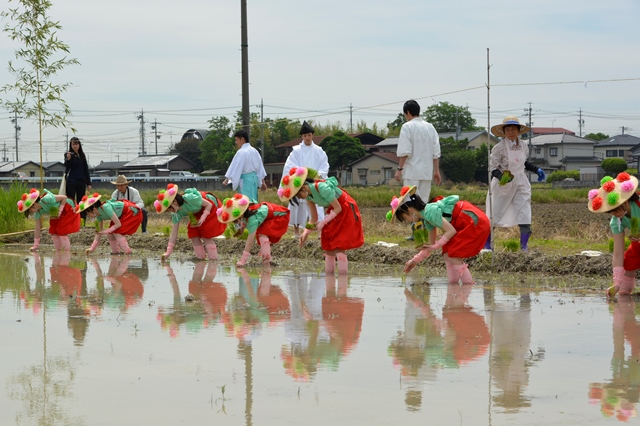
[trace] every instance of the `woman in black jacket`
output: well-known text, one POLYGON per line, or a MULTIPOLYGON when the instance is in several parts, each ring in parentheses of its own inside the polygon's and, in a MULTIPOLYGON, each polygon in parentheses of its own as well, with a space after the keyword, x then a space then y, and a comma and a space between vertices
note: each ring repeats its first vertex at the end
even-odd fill
MULTIPOLYGON (((71 137, 70 142, 69 149, 65 156, 64 164, 66 168, 66 196, 78 204, 87 191, 91 191, 91 183, 87 161, 80 140, 76 137, 71 137)), ((86 216, 86 212, 82 211, 81 216, 83 220, 86 216)))

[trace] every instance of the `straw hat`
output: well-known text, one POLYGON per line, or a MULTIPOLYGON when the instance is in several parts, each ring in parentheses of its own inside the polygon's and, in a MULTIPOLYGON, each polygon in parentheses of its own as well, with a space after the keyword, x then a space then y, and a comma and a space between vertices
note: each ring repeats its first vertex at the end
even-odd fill
POLYGON ((398 208, 406 202, 408 198, 416 192, 417 186, 406 186, 402 187, 400 193, 400 197, 393 196, 390 204, 392 209, 387 213, 387 220, 393 223, 397 219, 396 214, 398 208))
POLYGON ((504 119, 502 123, 491 127, 491 133, 496 136, 503 137, 507 137, 504 133, 504 127, 510 125, 515 125, 519 126, 519 135, 520 135, 529 131, 530 127, 527 126, 520 123, 519 118, 515 116, 509 116, 504 119))
POLYGON ((305 167, 295 167, 295 166, 290 169, 289 174, 283 177, 280 183, 280 187, 276 193, 282 202, 287 202, 299 192, 309 173, 309 170, 305 167))
POLYGON ((243 215, 249 206, 250 200, 247 196, 237 193, 231 198, 227 198, 223 200, 222 205, 216 212, 219 222, 224 223, 229 223, 235 221, 243 215))
POLYGON ((101 197, 100 193, 95 192, 90 196, 86 196, 88 195, 83 196, 81 200, 75 207, 74 212, 79 213, 87 209, 97 202, 101 197))
POLYGON ((118 175, 115 181, 110 182, 115 185, 120 185, 132 183, 129 181, 128 181, 125 175, 118 175))
POLYGON ((172 203, 178 193, 178 185, 171 183, 169 183, 166 190, 160 190, 156 200, 153 203, 157 213, 163 213, 172 203))
POLYGON ((624 172, 618 174, 615 179, 609 176, 604 177, 601 181, 602 186, 598 189, 593 189, 589 191, 588 196, 589 200, 588 207, 591 212, 598 213, 606 213, 620 206, 632 196, 636 191, 638 187, 638 179, 624 172))
POLYGON ((39 196, 40 192, 34 188, 32 188, 29 193, 23 193, 20 200, 17 203, 18 212, 23 213, 31 207, 35 203, 39 196))

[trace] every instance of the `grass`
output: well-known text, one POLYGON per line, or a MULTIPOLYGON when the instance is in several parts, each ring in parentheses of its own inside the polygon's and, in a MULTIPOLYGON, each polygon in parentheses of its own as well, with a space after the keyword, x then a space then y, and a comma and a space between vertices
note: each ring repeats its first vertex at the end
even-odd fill
POLYGON ((18 212, 17 203, 20 199, 23 193, 27 192, 27 186, 23 183, 15 180, 11 185, 8 191, 0 190, 0 234, 23 231, 27 229, 28 227, 24 214, 18 212))

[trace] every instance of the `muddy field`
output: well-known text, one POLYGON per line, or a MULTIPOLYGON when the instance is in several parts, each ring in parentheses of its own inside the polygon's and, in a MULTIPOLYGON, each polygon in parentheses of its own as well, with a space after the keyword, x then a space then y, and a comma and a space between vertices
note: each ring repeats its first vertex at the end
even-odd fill
MULTIPOLYGON (((608 252, 598 257, 581 256, 579 251, 560 254, 533 248, 527 253, 506 252, 498 246, 494 254, 482 254, 468 261, 473 271, 535 273, 553 276, 562 275, 600 277, 611 276, 611 256, 608 252)), ((535 204, 533 211, 533 227, 532 246, 536 238, 559 240, 561 244, 573 235, 587 241, 583 250, 589 250, 588 241, 606 242, 609 217, 590 213, 584 204, 535 204)), ((384 219, 385 208, 364 208, 362 212, 366 235, 371 232, 387 241, 401 241, 398 247, 383 247, 371 242, 358 249, 349 252, 349 259, 353 263, 351 267, 369 271, 398 268, 416 253, 413 245, 397 237, 410 234, 406 225, 387 223, 384 219)), ((321 248, 318 239, 312 237, 302 250, 292 236, 288 233, 280 242, 272 246, 272 255, 278 266, 307 264, 312 269, 323 269, 321 248)), ((129 237, 129 244, 138 256, 160 257, 166 248, 167 237, 160 234, 143 235, 138 233, 129 237)), ((216 240, 221 260, 232 262, 241 254, 245 241, 234 240, 216 240)), ((94 228, 90 225, 71 237, 72 249, 79 253, 91 244, 94 236, 94 228)), ((184 260, 194 258, 190 240, 181 237, 171 257, 184 260)), ((518 238, 517 227, 507 230, 497 230, 496 239, 518 238)), ((438 268, 445 266, 440 255, 434 255, 424 261, 424 266, 438 268)), ((33 235, 5 241, 9 243, 31 244, 33 235)), ((102 242, 101 253, 109 253, 109 247, 105 237, 102 242)), ((45 231, 42 237, 42 244, 53 244, 45 231)), ((159 220, 151 214, 149 221, 168 220, 168 216, 159 220)), ((252 252, 257 253, 258 249, 255 244, 252 252)))

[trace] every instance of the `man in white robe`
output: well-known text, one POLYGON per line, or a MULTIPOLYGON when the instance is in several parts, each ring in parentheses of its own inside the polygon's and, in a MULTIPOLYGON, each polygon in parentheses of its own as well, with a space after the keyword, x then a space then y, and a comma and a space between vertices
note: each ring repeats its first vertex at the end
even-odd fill
MULTIPOLYGON (((313 169, 318 172, 318 178, 325 179, 328 177, 329 168, 328 157, 322 148, 313 142, 314 131, 313 127, 304 121, 301 128, 300 133, 302 137, 302 142, 293 148, 286 161, 283 172, 283 176, 288 175, 289 171, 292 167, 305 167, 313 169)), ((308 207, 306 202, 301 202, 297 204, 294 200, 289 202, 290 218, 290 223, 294 228, 294 236, 298 237, 305 225, 309 216, 308 207)), ((324 210, 322 206, 317 206, 318 216, 318 222, 324 218, 324 210)))
POLYGON ((223 181, 223 185, 231 184, 234 191, 237 191, 246 196, 253 201, 258 201, 258 188, 260 187, 263 191, 267 189, 264 180, 266 174, 260 153, 250 145, 248 132, 244 129, 236 132, 234 136, 236 146, 238 149, 225 175, 226 179, 223 181))

